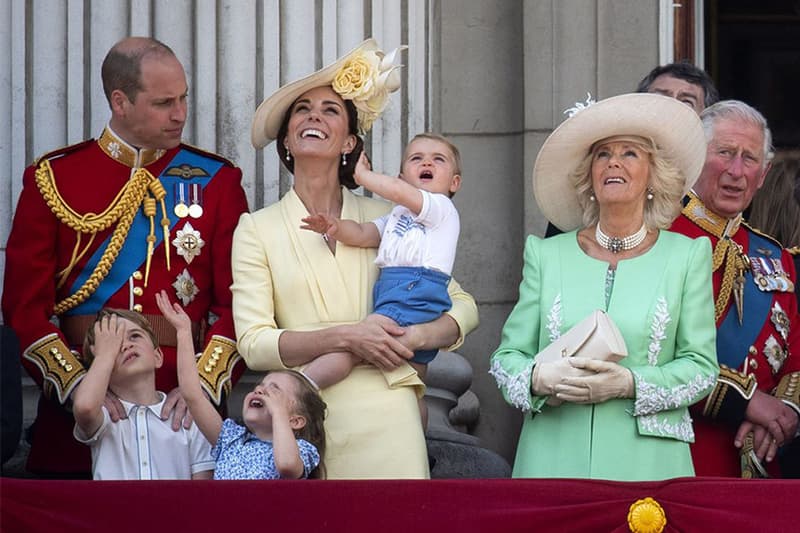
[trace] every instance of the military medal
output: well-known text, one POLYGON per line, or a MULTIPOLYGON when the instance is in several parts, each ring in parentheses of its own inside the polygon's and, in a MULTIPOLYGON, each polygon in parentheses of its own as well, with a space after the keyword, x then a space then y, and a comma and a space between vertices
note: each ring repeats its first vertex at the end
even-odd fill
POLYGON ((175 280, 172 285, 176 291, 176 295, 181 301, 183 306, 187 306, 196 296, 200 292, 193 278, 188 271, 188 269, 184 269, 182 273, 175 280))
POLYGON ((194 229, 188 220, 182 229, 177 230, 176 237, 171 243, 176 247, 178 255, 184 257, 187 263, 191 263, 194 258, 200 255, 201 250, 205 243, 201 237, 200 232, 194 229))
POLYGON ((770 319, 774 326, 785 342, 787 342, 790 328, 790 321, 788 315, 782 308, 778 302, 775 302, 771 310, 770 319))
POLYGON ((198 218, 203 215, 202 198, 202 187, 197 183, 189 184, 190 196, 190 205, 188 209, 189 216, 193 218, 198 218))
POLYGON ((787 356, 787 352, 775 338, 772 334, 766 340, 764 344, 764 354, 774 375, 779 372, 785 361, 787 356))
POLYGON ((183 183, 176 183, 175 186, 174 191, 177 202, 174 207, 174 214, 180 218, 186 218, 189 214, 189 208, 185 201, 186 195, 186 191, 183 183))
POLYGON ((782 265, 780 259, 760 257, 750 257, 750 265, 753 276, 757 286, 761 291, 770 292, 792 292, 795 287, 789 276, 784 270, 782 265))

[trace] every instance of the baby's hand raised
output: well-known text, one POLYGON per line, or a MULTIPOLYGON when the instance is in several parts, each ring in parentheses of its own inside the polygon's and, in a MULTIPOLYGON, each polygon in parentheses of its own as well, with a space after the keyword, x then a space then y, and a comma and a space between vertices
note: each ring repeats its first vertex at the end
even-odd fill
POLYGON ((101 357, 107 355, 114 357, 121 352, 125 334, 125 327, 118 315, 110 314, 103 317, 94 324, 94 343, 92 346, 92 351, 96 357, 101 357))
POLYGON ((354 178, 357 184, 362 185, 363 178, 365 174, 372 171, 371 164, 365 152, 366 151, 362 151, 355 167, 354 174, 354 178))
POLYGON ((183 329, 191 331, 191 320, 182 307, 177 303, 171 303, 165 290, 161 290, 156 295, 156 303, 162 314, 175 328, 178 332, 183 329))
POLYGON ((318 213, 320 214, 310 215, 300 220, 304 223, 299 228, 309 230, 332 237, 334 236, 338 229, 338 221, 337 219, 326 214, 318 213))

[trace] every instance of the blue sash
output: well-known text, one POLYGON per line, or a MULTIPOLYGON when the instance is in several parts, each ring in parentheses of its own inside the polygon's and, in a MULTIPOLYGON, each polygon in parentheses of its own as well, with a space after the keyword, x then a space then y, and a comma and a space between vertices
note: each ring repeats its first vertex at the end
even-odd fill
MULTIPOLYGON (((718 329, 717 340, 718 362, 734 369, 740 367, 749 353, 749 347, 755 342, 770 311, 773 298, 773 293, 759 290, 754 280, 752 270, 745 271, 743 318, 740 326, 735 304, 731 304, 725 317, 718 329)), ((749 248, 746 255, 754 257, 770 257, 758 250, 770 251, 773 257, 781 257, 781 250, 777 245, 753 232, 748 232, 749 238, 749 248)))
MULTIPOLYGON (((147 243, 146 239, 150 232, 150 222, 139 206, 121 251, 108 274, 96 290, 86 301, 65 313, 65 315, 75 315, 94 314, 104 307, 109 298, 117 292, 129 279, 133 272, 142 266, 147 257, 147 243)), ((224 164, 220 161, 182 148, 165 167, 159 178, 166 192, 165 202, 171 230, 180 219, 174 213, 171 207, 175 205, 174 192, 176 182, 200 184, 203 189, 224 164), (169 169, 183 164, 202 168, 208 176, 196 177, 186 180, 178 176, 165 175, 169 169)), ((72 293, 76 292, 87 280, 99 262, 111 239, 111 234, 97 249, 73 284, 72 293)), ((154 251, 163 241, 163 231, 158 223, 161 213, 159 204, 156 222, 154 251)))

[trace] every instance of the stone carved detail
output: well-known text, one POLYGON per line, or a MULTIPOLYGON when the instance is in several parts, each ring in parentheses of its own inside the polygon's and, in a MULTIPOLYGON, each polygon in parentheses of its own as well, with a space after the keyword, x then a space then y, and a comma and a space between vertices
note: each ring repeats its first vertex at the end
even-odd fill
POLYGON ((426 435, 431 466, 431 478, 487 478, 510 477, 511 469, 507 462, 495 452, 481 447, 480 439, 468 433, 478 421, 480 406, 479 398, 470 389, 473 373, 470 363, 462 356, 453 352, 440 351, 436 358, 429 364, 425 381, 427 386, 425 400, 428 407, 428 424, 426 435))

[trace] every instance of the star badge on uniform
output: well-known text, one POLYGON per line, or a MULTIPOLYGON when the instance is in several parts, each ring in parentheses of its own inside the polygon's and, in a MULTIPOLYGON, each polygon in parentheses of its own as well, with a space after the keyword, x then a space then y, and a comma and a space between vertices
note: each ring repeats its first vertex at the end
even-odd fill
POLYGON ((194 279, 188 271, 188 269, 184 269, 182 273, 178 275, 175 281, 172 285, 175 288, 177 297, 181 300, 183 306, 187 306, 195 297, 199 292, 199 290, 194 279))
POLYGON ((176 247, 178 255, 184 257, 187 263, 191 263, 195 257, 199 256, 205 243, 199 231, 194 229, 188 221, 182 229, 177 230, 176 237, 171 243, 176 247))
POLYGON ((772 334, 766 340, 764 344, 764 354, 770 365, 773 374, 777 374, 785 362, 787 356, 787 352, 780 344, 772 334))
POLYGON ((778 302, 775 302, 771 310, 770 319, 773 324, 785 342, 787 342, 791 324, 788 315, 782 308, 778 302))

